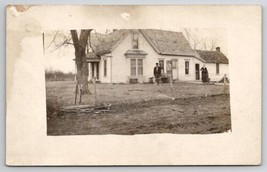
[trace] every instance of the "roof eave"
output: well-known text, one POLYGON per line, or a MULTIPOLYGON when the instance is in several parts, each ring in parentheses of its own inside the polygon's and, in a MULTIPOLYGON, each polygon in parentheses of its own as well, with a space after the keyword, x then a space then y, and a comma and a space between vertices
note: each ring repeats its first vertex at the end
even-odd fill
POLYGON ((140 32, 152 47, 158 54, 162 54, 161 53, 158 49, 150 39, 147 35, 144 30, 140 29, 139 30, 140 32))

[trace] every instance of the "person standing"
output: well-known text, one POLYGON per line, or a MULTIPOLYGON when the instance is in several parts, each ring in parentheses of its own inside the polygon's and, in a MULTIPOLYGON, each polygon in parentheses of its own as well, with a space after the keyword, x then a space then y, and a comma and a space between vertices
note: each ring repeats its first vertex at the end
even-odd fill
POLYGON ((202 78, 202 82, 205 83, 209 81, 208 70, 205 65, 205 63, 202 68, 199 70, 201 70, 202 78))
POLYGON ((156 65, 154 68, 154 74, 157 85, 159 85, 159 83, 161 75, 161 70, 162 70, 160 66, 159 66, 157 62, 156 65))

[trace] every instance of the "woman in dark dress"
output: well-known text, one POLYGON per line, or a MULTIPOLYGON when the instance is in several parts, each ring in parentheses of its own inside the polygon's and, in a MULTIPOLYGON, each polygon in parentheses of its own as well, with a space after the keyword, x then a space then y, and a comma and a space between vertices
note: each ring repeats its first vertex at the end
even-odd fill
POLYGON ((205 83, 209 81, 208 73, 208 69, 205 67, 205 63, 202 68, 199 70, 201 70, 202 78, 202 82, 205 83))

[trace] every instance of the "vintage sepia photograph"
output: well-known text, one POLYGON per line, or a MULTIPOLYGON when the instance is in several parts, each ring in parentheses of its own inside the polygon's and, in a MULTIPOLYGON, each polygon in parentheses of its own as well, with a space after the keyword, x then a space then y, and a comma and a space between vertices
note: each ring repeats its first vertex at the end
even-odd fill
POLYGON ((180 134, 210 134, 231 132, 230 93, 229 61, 227 55, 227 38, 225 29, 181 28, 169 30, 157 28, 151 29, 101 29, 53 30, 43 31, 43 50, 45 61, 46 102, 47 122, 47 135, 55 136, 60 135, 104 135, 108 134, 127 135, 165 133, 180 134))
POLYGON ((11 166, 121 166, 207 165, 261 165, 262 152, 262 113, 262 8, 257 5, 195 5, 7 5, 6 11, 6 165, 11 166))

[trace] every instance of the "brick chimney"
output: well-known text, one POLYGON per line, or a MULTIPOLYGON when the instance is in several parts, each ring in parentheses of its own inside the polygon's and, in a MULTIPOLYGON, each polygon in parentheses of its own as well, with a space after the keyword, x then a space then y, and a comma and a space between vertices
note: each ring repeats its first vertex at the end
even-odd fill
POLYGON ((220 47, 216 47, 216 51, 219 52, 220 52, 220 47))

